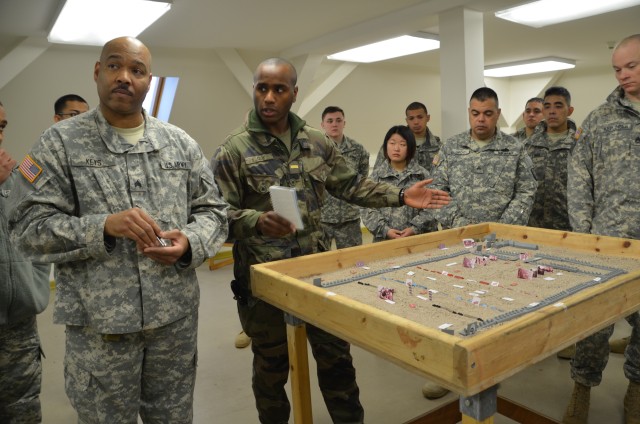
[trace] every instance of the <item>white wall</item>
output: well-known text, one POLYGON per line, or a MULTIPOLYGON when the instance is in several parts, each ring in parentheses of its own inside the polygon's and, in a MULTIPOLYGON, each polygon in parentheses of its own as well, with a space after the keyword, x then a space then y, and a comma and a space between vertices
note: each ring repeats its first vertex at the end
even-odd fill
MULTIPOLYGON (((427 104, 431 117, 430 127, 435 134, 440 134, 440 80, 438 74, 424 74, 419 68, 403 68, 387 63, 360 65, 304 117, 311 125, 319 127, 321 111, 328 105, 337 105, 345 109, 347 124, 345 132, 362 143, 375 156, 383 137, 390 126, 404 123, 404 109, 411 101, 420 101, 427 104)), ((252 107, 252 100, 213 50, 170 50, 156 51, 152 49, 154 74, 181 77, 170 121, 186 130, 200 143, 209 158, 228 133, 239 125, 245 112, 252 107)), ((92 68, 100 53, 100 48, 71 49, 64 46, 52 46, 19 75, 0 90, 0 99, 7 109, 9 124, 5 134, 4 148, 18 160, 24 156, 43 130, 52 123, 53 103, 60 95, 74 92, 86 98, 93 107, 98 103, 92 68)), ((555 84, 564 86, 572 93, 575 110, 573 118, 579 125, 590 110, 600 104, 616 85, 612 70, 605 63, 602 69, 592 72, 567 71, 555 80, 555 84)), ((242 57, 252 71, 260 60, 271 55, 263 52, 243 52, 242 57)), ((498 93, 502 100, 503 92, 522 86, 540 86, 532 83, 528 85, 521 78, 516 82, 501 82, 498 93)), ((322 80, 336 65, 324 62, 310 90, 322 80)), ((509 101, 501 101, 502 108, 525 107, 510 99, 519 97, 509 92, 509 101)), ((542 93, 527 93, 524 97, 528 98, 542 93)))

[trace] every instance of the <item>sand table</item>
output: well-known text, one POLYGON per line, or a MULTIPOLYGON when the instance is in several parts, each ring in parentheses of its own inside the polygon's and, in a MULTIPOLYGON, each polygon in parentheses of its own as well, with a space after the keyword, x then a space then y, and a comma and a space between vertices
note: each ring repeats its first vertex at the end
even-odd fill
POLYGON ((438 249, 381 261, 369 262, 364 258, 353 267, 330 273, 310 276, 304 280, 333 292, 429 327, 463 336, 471 336, 477 332, 546 306, 564 307, 562 299, 581 290, 627 273, 637 267, 637 260, 618 257, 571 252, 564 249, 541 245, 529 245, 506 240, 497 240, 491 235, 482 241, 469 240, 456 245, 442 246, 438 249))

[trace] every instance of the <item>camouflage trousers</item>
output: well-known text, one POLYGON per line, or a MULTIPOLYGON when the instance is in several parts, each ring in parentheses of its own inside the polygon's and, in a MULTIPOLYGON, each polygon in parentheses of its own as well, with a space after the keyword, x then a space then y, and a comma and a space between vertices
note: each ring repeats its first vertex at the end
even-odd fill
MULTIPOLYGON (((614 324, 597 332, 581 341, 576 344, 576 353, 571 362, 571 378, 580 384, 592 387, 600 384, 602 377, 602 373, 607 365, 610 349, 608 341, 614 330, 614 324)), ((626 317, 626 319, 632 327, 632 331, 629 343, 625 351, 625 355, 624 372, 627 379, 636 383, 640 383, 640 317, 637 312, 626 317)))
MULTIPOLYGON (((289 365, 286 329, 283 312, 267 303, 252 298, 248 305, 238 304, 239 315, 244 331, 252 338, 253 364, 253 380, 252 385, 260 422, 264 424, 279 424, 288 423, 291 407, 285 391, 285 385, 288 379, 289 365)), ((355 373, 350 352, 350 344, 315 327, 306 325, 307 333, 313 355, 316 361, 319 385, 326 405, 333 422, 342 424, 363 423, 364 412, 359 400, 359 389, 356 383, 355 373)))
POLYGON ((325 247, 330 250, 332 245, 332 241, 335 239, 337 249, 361 245, 362 243, 362 232, 359 219, 339 223, 332 223, 322 222, 322 227, 325 247))
POLYGON ((138 413, 144 423, 193 423, 193 395, 195 383, 197 355, 197 311, 188 316, 163 327, 127 334, 100 334, 90 327, 66 326, 66 349, 64 362, 65 388, 72 405, 78 414, 78 422, 84 424, 94 423, 137 424, 138 413))
POLYGON ((33 316, 12 324, 0 326, 0 423, 7 424, 31 424, 40 423, 42 419, 40 398, 42 370, 40 340, 38 334, 36 317, 33 316))

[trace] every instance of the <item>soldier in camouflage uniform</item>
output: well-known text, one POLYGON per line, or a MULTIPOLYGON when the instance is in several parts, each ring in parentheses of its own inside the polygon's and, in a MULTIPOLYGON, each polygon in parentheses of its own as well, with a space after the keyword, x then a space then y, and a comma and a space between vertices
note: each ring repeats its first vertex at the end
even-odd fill
MULTIPOLYGON (((575 232, 640 239, 640 180, 636 174, 640 166, 640 34, 636 34, 621 41, 613 50, 612 63, 619 86, 608 96, 607 101, 590 113, 576 133, 578 139, 571 156, 568 172, 568 207, 571 226, 575 232)), ((587 423, 591 387, 599 385, 609 354, 608 340, 614 329, 612 325, 577 343, 575 356, 571 363, 571 376, 575 383, 571 399, 563 419, 565 423, 587 423)), ((625 423, 640 423, 640 320, 637 312, 626 318, 633 328, 625 354, 624 374, 630 381, 624 401, 625 423)))
POLYGON ((94 70, 100 102, 97 108, 56 124, 46 130, 20 166, 22 176, 16 186, 20 196, 9 221, 12 239, 31 257, 56 263, 56 294, 54 322, 66 325, 65 376, 66 392, 82 423, 136 423, 139 414, 144 422, 192 423, 193 417, 193 393, 196 373, 199 290, 195 269, 216 252, 227 237, 226 205, 220 196, 207 161, 197 143, 182 130, 147 115, 141 106, 151 83, 151 54, 138 39, 123 37, 106 43, 94 70))
POLYGON ((569 91, 563 87, 551 87, 545 91, 543 107, 543 112, 545 120, 541 122, 533 135, 525 141, 526 150, 533 163, 533 169, 538 185, 532 211, 528 222, 529 226, 567 231, 571 231, 567 207, 567 165, 570 152, 575 144, 575 124, 568 117, 572 114, 571 97, 569 91))
MULTIPOLYGON (((42 369, 41 358, 41 346, 37 328, 36 315, 44 310, 48 304, 50 291, 49 278, 50 264, 31 263, 11 244, 7 225, 8 211, 16 199, 13 187, 20 176, 15 168, 16 163, 6 151, 0 148, 0 422, 11 424, 29 424, 40 423, 42 419, 40 399, 42 369)), ((0 145, 2 143, 7 122, 4 106, 0 102, 0 145)))
MULTIPOLYGON (((268 59, 259 65, 254 75, 254 109, 250 111, 247 122, 229 135, 212 159, 211 163, 218 186, 230 205, 229 216, 230 239, 234 240, 234 280, 232 285, 243 330, 252 338, 253 364, 253 388, 260 422, 268 424, 288 423, 290 405, 284 388, 289 370, 286 328, 282 311, 252 296, 250 285, 250 265, 315 253, 326 250, 322 240, 320 217, 326 191, 339 198, 364 206, 398 206, 404 203, 417 207, 437 207, 448 202, 448 196, 443 192, 426 189, 424 181, 404 190, 364 178, 348 165, 334 144, 319 131, 312 128, 289 110, 297 95, 297 75, 294 66, 282 59, 268 59), (273 185, 295 187, 304 228, 296 230, 293 224, 273 211, 268 188, 273 185)), ((359 401, 359 389, 356 383, 349 344, 315 327, 307 325, 307 333, 317 365, 320 388, 334 423, 362 423, 364 413, 359 401)))
MULTIPOLYGON (((360 213, 359 208, 335 197, 328 193, 321 211, 321 220, 325 246, 330 249, 334 239, 338 249, 362 244, 362 234, 360 224, 360 213)), ((346 136, 343 131, 345 126, 344 112, 341 108, 334 106, 329 106, 322 112, 322 127, 329 139, 335 143, 338 149, 349 165, 365 178, 368 174, 369 168, 369 154, 361 144, 346 136)))
POLYGON ((497 95, 492 89, 483 87, 475 91, 470 99, 469 118, 471 129, 448 139, 434 161, 434 186, 449 192, 453 200, 449 205, 435 212, 436 218, 445 229, 483 222, 498 222, 507 224, 526 225, 532 206, 537 184, 532 171, 532 162, 526 152, 523 144, 498 129, 497 124, 500 114, 497 95))
MULTIPOLYGON (((416 144, 413 134, 407 126, 393 126, 384 137, 383 148, 387 160, 373 170, 371 180, 385 182, 403 188, 409 187, 417 182, 428 178, 428 172, 415 161, 416 144)), ((373 242, 410 236, 427 232, 433 229, 432 225, 433 217, 429 211, 415 209, 407 206, 401 207, 389 207, 373 209, 369 208, 361 208, 362 221, 373 235, 373 242)))
MULTIPOLYGON (((430 119, 426 106, 422 103, 418 102, 411 102, 405 110, 405 118, 407 125, 414 135, 417 146, 416 154, 415 154, 418 164, 428 171, 430 176, 431 174, 433 157, 435 156, 441 147, 441 142, 440 138, 432 133, 429 129, 427 125, 430 119)), ((382 147, 378 153, 374 167, 380 167, 386 160, 385 153, 382 147)))
POLYGON ((533 135, 537 125, 544 119, 543 108, 544 99, 539 97, 535 97, 528 100, 525 106, 525 109, 522 116, 525 126, 511 135, 518 140, 522 142, 533 135))

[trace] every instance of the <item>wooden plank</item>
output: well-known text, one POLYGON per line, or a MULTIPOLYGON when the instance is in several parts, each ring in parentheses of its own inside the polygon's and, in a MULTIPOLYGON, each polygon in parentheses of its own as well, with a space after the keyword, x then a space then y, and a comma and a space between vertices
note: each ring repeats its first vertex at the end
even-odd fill
POLYGON ((497 396, 497 409, 499 414, 509 418, 519 423, 534 424, 558 424, 560 422, 532 410, 525 406, 500 396, 497 396))
POLYGON ((304 324, 298 325, 291 325, 287 324, 287 333, 292 395, 294 422, 296 424, 312 424, 312 407, 310 391, 310 380, 308 362, 306 328, 304 324))
POLYGON ((455 424, 461 421, 462 417, 459 408, 459 400, 456 399, 452 401, 424 414, 404 423, 405 424, 455 424))
POLYGON ((463 414, 462 417, 462 424, 493 424, 494 422, 494 417, 489 417, 483 420, 478 420, 472 417, 463 414))

